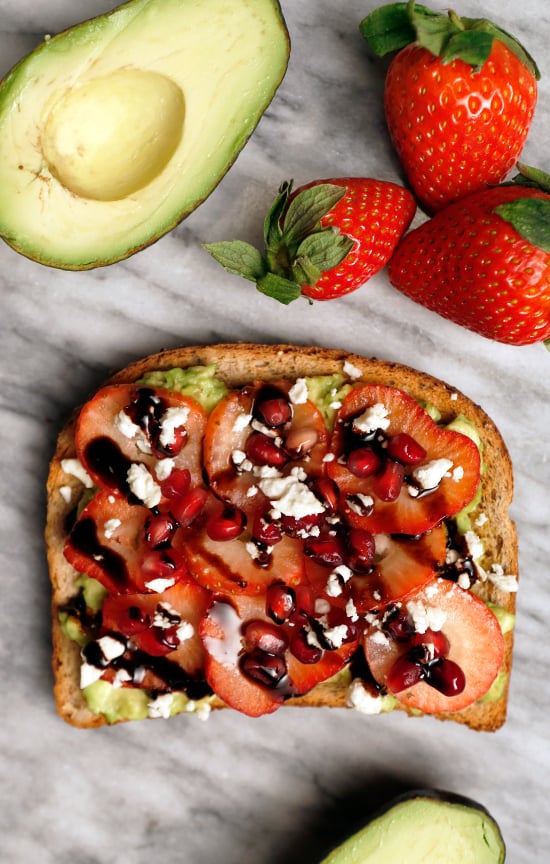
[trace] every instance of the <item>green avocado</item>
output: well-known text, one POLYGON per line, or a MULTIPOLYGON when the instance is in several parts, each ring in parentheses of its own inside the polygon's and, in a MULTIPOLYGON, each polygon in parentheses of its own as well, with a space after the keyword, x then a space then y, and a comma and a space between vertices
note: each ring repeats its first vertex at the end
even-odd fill
POLYGON ((154 371, 148 373, 137 383, 149 386, 170 389, 195 399, 209 413, 228 392, 226 385, 216 376, 216 367, 214 363, 204 366, 197 366, 154 371))
POLYGON ((290 53, 289 37, 278 0, 132 0, 108 13, 49 38, 11 70, 0 85, 0 234, 13 248, 38 262, 63 269, 87 269, 121 260, 158 239, 192 211, 213 191, 249 138, 284 77, 290 53))
POLYGON ((396 799, 364 828, 337 848, 324 860, 322 864, 443 864, 464 864, 470 862, 477 864, 502 864, 505 860, 505 845, 497 824, 485 809, 470 799, 450 793, 421 790, 396 799))

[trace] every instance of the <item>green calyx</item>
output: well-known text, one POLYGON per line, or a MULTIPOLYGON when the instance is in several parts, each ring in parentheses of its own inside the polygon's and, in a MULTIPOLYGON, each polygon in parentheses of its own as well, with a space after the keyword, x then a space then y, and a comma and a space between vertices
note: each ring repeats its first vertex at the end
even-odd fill
POLYGON ((461 18, 451 10, 447 14, 437 13, 422 5, 411 0, 380 7, 365 17, 360 24, 360 32, 375 55, 382 56, 400 50, 410 44, 415 43, 425 48, 445 64, 459 58, 477 70, 483 67, 491 52, 494 40, 498 39, 512 51, 536 78, 540 79, 540 73, 534 59, 514 37, 487 19, 461 18))
POLYGON ((263 253, 247 242, 239 240, 205 244, 204 248, 229 272, 255 282, 258 290, 284 304, 288 304, 300 296, 302 284, 315 285, 324 273, 340 264, 355 245, 353 239, 341 233, 335 228, 322 226, 321 219, 331 211, 346 193, 346 187, 328 183, 315 185, 300 192, 292 198, 292 180, 282 184, 264 222, 264 249, 263 253))
POLYGON ((548 198, 526 198, 519 197, 512 201, 496 206, 494 212, 511 224, 521 237, 530 243, 550 254, 550 175, 542 170, 518 162, 517 167, 519 172, 509 184, 503 184, 537 189, 546 193, 548 198))

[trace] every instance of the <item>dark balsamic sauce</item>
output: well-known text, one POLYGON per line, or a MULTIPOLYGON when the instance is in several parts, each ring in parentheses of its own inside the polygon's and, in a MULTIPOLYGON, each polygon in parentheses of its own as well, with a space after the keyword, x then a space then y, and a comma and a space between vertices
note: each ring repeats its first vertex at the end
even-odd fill
POLYGON ((99 564, 104 572, 121 591, 132 588, 127 568, 124 558, 120 555, 99 542, 96 525, 93 519, 85 517, 75 523, 70 535, 70 543, 76 550, 85 556, 94 560, 99 564))
POLYGON ((85 449, 84 456, 86 464, 90 466, 91 471, 99 478, 107 488, 115 488, 127 496, 131 496, 127 478, 129 469, 132 464, 131 460, 123 454, 119 446, 111 439, 105 436, 99 436, 90 441, 85 449))

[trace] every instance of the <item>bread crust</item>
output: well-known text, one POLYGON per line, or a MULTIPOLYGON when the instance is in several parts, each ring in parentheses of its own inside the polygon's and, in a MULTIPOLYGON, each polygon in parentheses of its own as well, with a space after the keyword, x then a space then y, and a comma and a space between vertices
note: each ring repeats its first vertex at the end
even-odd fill
MULTIPOLYGON (((508 450, 496 426, 483 409, 465 395, 438 378, 404 365, 349 353, 342 350, 284 344, 266 345, 247 343, 231 343, 206 346, 191 346, 162 351, 139 360, 112 375, 104 384, 132 383, 150 371, 215 363, 218 375, 230 388, 241 386, 253 379, 290 378, 341 373, 345 360, 361 371, 363 382, 374 382, 402 389, 418 400, 435 404, 442 415, 443 422, 448 422, 458 414, 463 414, 475 424, 482 440, 484 471, 479 509, 488 519, 475 530, 485 546, 484 565, 498 564, 509 574, 518 575, 518 555, 516 530, 508 512, 513 496, 513 472, 508 450)), ((77 410, 59 433, 47 480, 47 514, 45 538, 52 589, 52 613, 54 692, 58 712, 63 719, 75 726, 89 728, 103 725, 107 721, 89 710, 79 687, 80 654, 78 646, 63 633, 59 623, 59 611, 74 594, 75 571, 64 558, 63 547, 67 532, 67 518, 75 505, 60 493, 61 487, 71 487, 73 502, 82 491, 82 483, 62 470, 62 460, 75 457, 74 434, 77 410)), ((436 716, 443 720, 451 720, 481 731, 495 731, 505 722, 512 659, 513 631, 506 634, 504 666, 507 676, 503 696, 495 701, 480 701, 462 711, 436 716)), ((286 704, 315 707, 346 707, 346 687, 327 681, 303 696, 289 700, 286 704)), ((475 591, 484 599, 515 613, 515 593, 502 591, 489 581, 484 581, 475 591)), ((223 707, 219 700, 213 707, 223 707)))

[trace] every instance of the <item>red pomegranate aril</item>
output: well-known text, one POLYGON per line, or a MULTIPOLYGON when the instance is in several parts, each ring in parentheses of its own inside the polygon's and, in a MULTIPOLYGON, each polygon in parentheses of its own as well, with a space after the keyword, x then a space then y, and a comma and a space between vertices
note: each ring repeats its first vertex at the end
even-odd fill
POLYGON ((169 580, 173 583, 183 574, 184 566, 183 560, 174 550, 155 550, 146 554, 142 560, 140 569, 145 589, 153 582, 158 579, 163 580, 169 580))
POLYGON ((136 605, 131 605, 126 608, 123 614, 118 615, 117 623, 122 633, 127 636, 139 633, 147 629, 150 624, 150 617, 145 613, 136 605))
POLYGON ((283 657, 270 654, 258 649, 242 656, 240 662, 241 671, 249 678, 260 684, 269 688, 274 689, 286 675, 287 670, 285 661, 283 657))
POLYGON ((160 513, 151 516, 147 521, 144 527, 144 535, 146 543, 154 549, 161 545, 169 542, 173 535, 177 526, 175 520, 168 514, 160 513))
POLYGON ((288 640, 282 628, 269 622, 262 620, 252 620, 245 625, 243 635, 248 651, 258 649, 267 653, 279 656, 283 654, 288 646, 288 640))
POLYGON ((177 632, 177 627, 164 628, 160 627, 152 627, 152 632, 159 643, 161 645, 170 651, 177 649, 181 643, 177 632))
POLYGON ((161 490, 163 495, 168 498, 173 498, 181 496, 187 493, 190 487, 191 481, 190 470, 184 469, 173 468, 169 476, 161 483, 161 490))
POLYGON ((154 454, 159 458, 166 456, 173 458, 177 456, 187 442, 188 436, 187 431, 181 427, 174 430, 174 436, 172 442, 165 444, 160 444, 160 441, 156 441, 153 447, 154 454))
POLYGON ((319 662, 323 654, 323 650, 318 646, 310 643, 307 637, 308 631, 304 626, 294 631, 290 639, 289 650, 300 663, 307 664, 313 664, 319 662))
POLYGON ((427 629, 424 634, 418 633, 414 633, 411 638, 410 642, 413 647, 422 646, 427 646, 430 655, 430 659, 437 659, 446 656, 450 649, 449 641, 443 632, 427 629))
POLYGON ((413 632, 413 627, 407 615, 397 612, 386 619, 383 626, 386 633, 397 642, 409 641, 413 632))
POLYGON ((206 531, 211 540, 218 541, 229 541, 237 538, 243 532, 245 525, 245 518, 243 512, 234 507, 226 507, 212 516, 207 523, 206 527, 206 531))
POLYGON ((200 487, 196 487, 175 499, 171 505, 171 512, 178 524, 184 527, 188 527, 203 511, 208 498, 208 494, 207 490, 200 487))
POLYGON ((331 478, 318 478, 313 485, 312 490, 324 506, 328 513, 333 514, 337 512, 339 505, 339 490, 337 484, 331 478))
POLYGON ((272 467, 281 467, 285 465, 288 460, 287 454, 269 437, 260 432, 253 432, 248 438, 245 447, 246 457, 253 463, 257 465, 264 465, 272 467))
POLYGON ((338 536, 324 536, 320 537, 309 537, 305 540, 304 547, 305 554, 317 563, 327 567, 334 567, 344 563, 345 555, 344 545, 338 536))
POLYGON ((408 688, 413 686, 423 680, 425 673, 423 665, 416 661, 410 658, 407 654, 403 654, 393 664, 386 678, 386 683, 389 690, 393 693, 397 693, 408 688))
POLYGON ((372 447, 360 447, 350 452, 346 462, 348 470, 357 477, 365 477, 370 476, 376 472, 381 466, 381 459, 377 452, 372 447))
POLYGON ((261 401, 255 406, 256 411, 267 426, 274 427, 282 426, 290 420, 292 416, 292 411, 290 403, 282 396, 261 401))
POLYGON ((283 532, 291 536, 300 537, 309 534, 320 525, 323 519, 323 514, 313 514, 299 518, 283 515, 281 521, 281 525, 283 532))
POLYGON ((388 439, 386 450, 389 457, 400 462, 405 465, 415 465, 422 461, 426 456, 426 450, 411 436, 406 433, 402 432, 388 439))
POLYGON ((310 452, 318 441, 318 433, 313 427, 302 427, 290 430, 285 439, 285 449, 295 457, 300 457, 305 455, 310 452))
POLYGON ((282 540, 283 535, 280 526, 270 520, 269 516, 265 513, 259 511, 255 513, 252 528, 252 534, 256 541, 271 546, 275 545, 282 540))
POLYGON ((385 502, 393 502, 398 498, 403 485, 404 475, 404 467, 401 463, 388 459, 385 464, 381 472, 373 480, 373 492, 379 499, 385 502))
POLYGON ((296 608, 296 596, 293 589, 281 583, 274 583, 268 587, 266 594, 266 613, 277 623, 284 623, 292 616, 296 608))
POLYGON ((454 661, 447 658, 440 658, 427 667, 426 682, 446 696, 451 697, 462 693, 466 685, 466 681, 465 676, 460 666, 454 661))
POLYGON ((359 559, 363 567, 371 567, 374 561, 376 548, 375 539, 372 533, 364 529, 356 528, 352 528, 348 534, 348 545, 354 559, 359 559))

